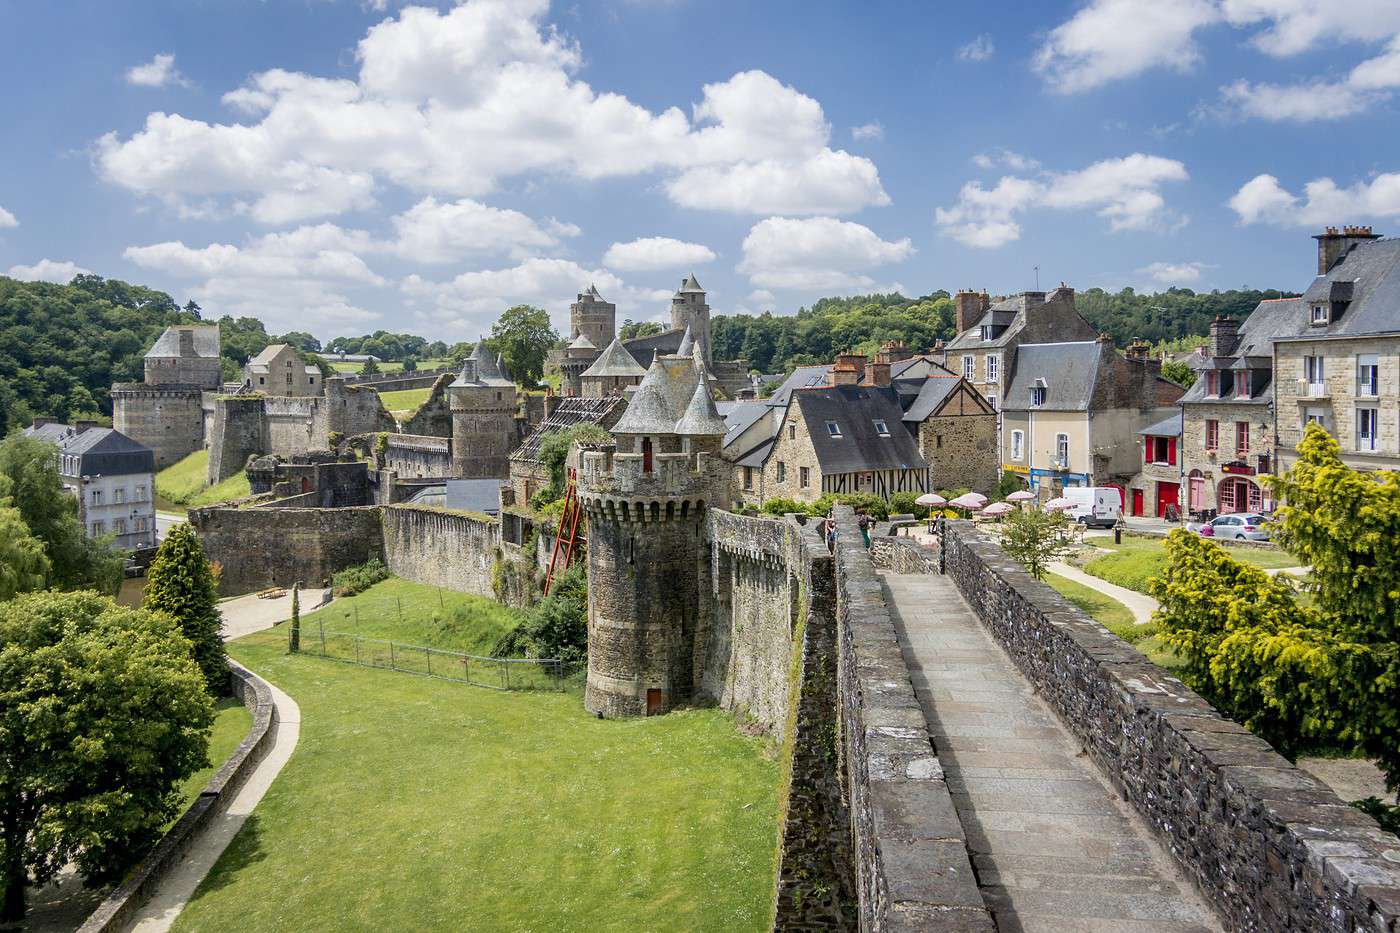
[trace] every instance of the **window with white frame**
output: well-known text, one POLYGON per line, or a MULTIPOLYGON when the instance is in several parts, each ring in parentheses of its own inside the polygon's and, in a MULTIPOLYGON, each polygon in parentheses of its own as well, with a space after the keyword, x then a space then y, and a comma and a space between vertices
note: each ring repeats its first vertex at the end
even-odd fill
POLYGON ((1360 397, 1378 397, 1379 373, 1379 359, 1377 355, 1371 354, 1365 354, 1357 356, 1357 389, 1356 394, 1360 397))
POLYGON ((118 535, 122 535, 126 534, 126 521, 122 518, 118 518, 114 520, 114 532, 118 535))
POLYGON ((1066 467, 1068 466, 1069 452, 1069 438, 1067 434, 1060 433, 1056 437, 1056 456, 1058 461, 1066 467))
POLYGON ((971 380, 975 378, 975 356, 963 356, 963 374, 964 378, 971 380))
POLYGON ((1304 360, 1305 380, 1308 386, 1308 395, 1314 397, 1325 395, 1325 370, 1323 356, 1305 356, 1304 360))
POLYGON ((882 437, 889 437, 890 433, 886 421, 882 419, 873 419, 873 423, 878 435, 882 437))
POLYGON ((145 501, 146 495, 146 488, 144 484, 139 484, 135 486, 135 494, 133 500, 135 502, 140 502, 145 501))
POLYGON ((95 489, 91 491, 90 498, 91 505, 101 505, 103 499, 102 490, 95 489))
POLYGON ((1369 407, 1357 407, 1356 412, 1356 442, 1358 451, 1373 451, 1377 449, 1378 422, 1378 409, 1369 407))
POLYGON ((990 406, 993 410, 997 410, 998 406, 998 397, 995 395, 987 395, 986 398, 990 406))
POLYGON ((1031 405, 1035 407, 1044 406, 1046 399, 1046 386, 1033 386, 1031 389, 1031 405))
POLYGON ((1325 325, 1330 323, 1329 306, 1324 303, 1318 303, 1311 306, 1311 322, 1315 325, 1325 325))
POLYGON ((113 490, 114 498, 114 503, 124 503, 125 499, 126 491, 124 487, 117 487, 113 490))
POLYGON ((995 354, 989 354, 986 359, 986 380, 989 382, 996 382, 999 377, 999 355, 995 354))
POLYGON ((831 438, 840 438, 842 435, 838 422, 834 421, 825 421, 826 430, 831 438))
POLYGON ((1305 429, 1308 424, 1316 423, 1325 429, 1330 430, 1329 417, 1325 408, 1317 407, 1310 407, 1305 409, 1303 419, 1303 426, 1305 429))
POLYGON ((1011 441, 1011 456, 1013 460, 1019 461, 1024 459, 1024 444, 1025 436, 1023 431, 1016 430, 1012 432, 1011 441))

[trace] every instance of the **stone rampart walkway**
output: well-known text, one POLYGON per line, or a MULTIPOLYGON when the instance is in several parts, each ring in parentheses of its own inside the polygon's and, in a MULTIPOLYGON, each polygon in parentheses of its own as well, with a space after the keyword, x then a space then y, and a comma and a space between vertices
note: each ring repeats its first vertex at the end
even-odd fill
POLYGON ((952 581, 942 576, 884 574, 886 593, 918 695, 961 822, 985 902, 994 913, 1000 933, 1195 933, 1221 929, 1216 919, 1128 805, 1109 786, 1096 767, 970 611, 952 581))

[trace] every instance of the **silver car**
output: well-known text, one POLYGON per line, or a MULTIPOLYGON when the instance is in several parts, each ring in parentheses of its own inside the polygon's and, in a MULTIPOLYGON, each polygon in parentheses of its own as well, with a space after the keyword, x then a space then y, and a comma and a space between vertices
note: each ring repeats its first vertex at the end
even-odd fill
POLYGON ((1256 513, 1237 513, 1217 517, 1200 530, 1203 535, 1223 540, 1244 540, 1267 541, 1270 537, 1267 527, 1270 520, 1264 515, 1256 513))

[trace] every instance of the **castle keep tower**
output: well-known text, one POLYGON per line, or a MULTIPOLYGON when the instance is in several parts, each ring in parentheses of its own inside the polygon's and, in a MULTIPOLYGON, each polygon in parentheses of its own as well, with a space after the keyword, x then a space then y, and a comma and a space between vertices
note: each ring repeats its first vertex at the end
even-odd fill
POLYGON ((608 346, 616 335, 616 305, 602 299, 595 285, 590 285, 583 293, 579 293, 576 301, 570 305, 570 341, 575 340, 583 335, 595 349, 608 346))
POLYGON ((153 450, 158 470, 168 466, 201 448, 205 442, 204 394, 221 389, 220 335, 218 325, 172 325, 165 330, 144 357, 144 381, 140 383, 119 383, 112 386, 113 424, 116 430, 153 450))
POLYGON ((706 293, 693 274, 688 275, 672 299, 671 312, 671 328, 676 331, 689 329, 695 342, 700 346, 706 367, 711 366, 710 309, 706 301, 706 293))
POLYGON ((452 426, 452 475, 459 478, 509 478, 509 455, 517 445, 518 437, 515 419, 517 405, 515 385, 503 373, 498 361, 491 356, 484 343, 479 343, 470 357, 465 360, 458 378, 447 387, 452 426))
POLYGON ((730 470, 719 455, 726 426, 717 413, 704 370, 695 357, 657 356, 613 431, 614 446, 582 451, 579 495, 588 518, 588 582, 590 594, 586 709, 611 717, 660 714, 690 700, 700 680, 700 650, 708 627, 701 596, 710 583, 710 559, 704 535, 706 509, 727 504, 730 470))

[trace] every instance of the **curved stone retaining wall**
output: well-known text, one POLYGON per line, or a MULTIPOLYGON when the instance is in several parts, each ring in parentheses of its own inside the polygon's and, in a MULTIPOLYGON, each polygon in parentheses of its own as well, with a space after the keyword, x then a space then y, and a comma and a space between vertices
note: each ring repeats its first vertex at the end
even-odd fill
POLYGON ((230 659, 228 663, 233 692, 253 714, 253 725, 238 748, 229 756, 183 815, 119 887, 100 904, 79 929, 78 933, 117 933, 125 928, 135 914, 149 899, 165 876, 214 819, 226 811, 231 801, 275 742, 278 719, 271 692, 266 682, 230 659))
POLYGON ((871 536, 870 557, 874 565, 878 568, 901 574, 930 574, 940 572, 937 550, 921 546, 909 538, 894 536, 871 536))
POLYGON ((1264 741, 1218 713, 1193 692, 1023 570, 965 521, 948 524, 944 547, 946 566, 969 605, 1123 794, 1155 830, 1161 840, 1234 931, 1308 930, 1335 933, 1393 933, 1400 930, 1400 839, 1381 831, 1373 820, 1343 802, 1321 782, 1290 764, 1264 741))

